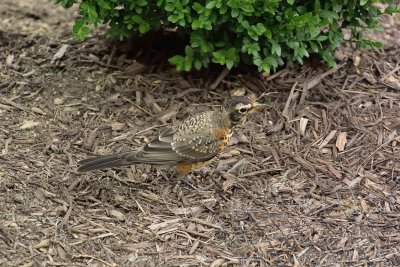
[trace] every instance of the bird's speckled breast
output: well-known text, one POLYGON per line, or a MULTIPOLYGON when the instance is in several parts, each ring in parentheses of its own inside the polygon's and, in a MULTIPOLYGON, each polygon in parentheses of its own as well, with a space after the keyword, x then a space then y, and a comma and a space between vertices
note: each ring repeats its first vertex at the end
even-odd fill
MULTIPOLYGON (((177 147, 176 151, 179 153, 182 151, 178 148, 187 145, 192 146, 193 150, 201 152, 192 154, 201 155, 202 158, 211 157, 215 156, 215 154, 225 149, 229 142, 229 138, 231 137, 231 129, 228 114, 220 111, 207 111, 209 112, 200 113, 187 118, 174 127, 175 133, 173 137, 173 147, 177 147)), ((198 158, 195 155, 193 159, 198 158)), ((187 156, 191 157, 188 153, 187 156)))

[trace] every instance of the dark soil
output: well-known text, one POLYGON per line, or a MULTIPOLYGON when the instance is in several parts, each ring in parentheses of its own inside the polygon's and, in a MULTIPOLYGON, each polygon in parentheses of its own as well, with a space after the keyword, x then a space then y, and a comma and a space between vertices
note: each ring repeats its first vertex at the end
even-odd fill
POLYGON ((339 68, 335 70, 307 65, 294 69, 286 68, 271 76, 232 73, 223 78, 214 90, 211 86, 218 78, 218 72, 181 74, 164 64, 157 66, 143 65, 132 59, 115 46, 110 46, 103 28, 82 44, 74 40, 69 31, 77 12, 53 6, 46 0, 2 1, 0 7, 0 266, 218 266, 238 265, 251 266, 400 266, 400 136, 397 132, 400 128, 400 24, 394 16, 383 18, 384 32, 372 35, 385 42, 385 48, 379 51, 353 51, 345 47, 337 53, 339 68), (144 166, 82 174, 76 172, 76 162, 91 155, 138 149, 163 127, 191 113, 216 108, 231 92, 241 92, 241 88, 272 104, 269 109, 251 117, 245 125, 238 127, 230 146, 215 162, 187 177, 184 183, 178 183, 171 173, 144 166))

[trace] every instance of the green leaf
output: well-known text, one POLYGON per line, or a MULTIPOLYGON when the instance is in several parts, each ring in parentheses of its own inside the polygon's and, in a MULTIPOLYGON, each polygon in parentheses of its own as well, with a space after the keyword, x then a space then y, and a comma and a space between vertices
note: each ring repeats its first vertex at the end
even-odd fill
POLYGON ((272 34, 271 30, 266 28, 266 29, 263 35, 267 38, 270 39, 272 39, 272 34))
POLYGON ((217 3, 217 1, 216 0, 212 0, 208 2, 205 7, 208 9, 211 9, 215 7, 217 3))
POLYGON ((222 65, 226 65, 228 68, 228 69, 232 68, 234 64, 238 61, 238 57, 236 52, 236 48, 230 48, 228 49, 221 49, 216 51, 212 53, 212 60, 214 63, 218 63, 222 65))
POLYGON ((164 8, 166 11, 171 12, 175 10, 175 5, 173 5, 173 4, 169 2, 169 3, 166 4, 164 8))
POLYGON ((147 5, 148 4, 147 0, 137 0, 136 3, 137 5, 143 7, 147 5))
POLYGON ((327 62, 329 66, 333 68, 337 67, 337 64, 331 51, 325 50, 322 54, 323 59, 327 62))
POLYGON ((392 14, 396 12, 400 12, 400 4, 389 3, 389 4, 385 10, 384 12, 387 14, 392 14))
POLYGON ((108 1, 104 0, 98 0, 97 2, 100 7, 107 10, 110 9, 111 9, 111 7, 108 1))
POLYGON ((70 8, 75 2, 75 0, 53 0, 54 5, 55 4, 60 4, 61 2, 61 5, 65 8, 70 8))
POLYGON ((202 68, 202 64, 201 60, 197 59, 195 59, 194 62, 194 67, 198 70, 200 70, 202 68))
POLYGON ((185 59, 183 69, 186 71, 190 71, 192 67, 192 60, 190 60, 186 58, 186 61, 185 59))
POLYGON ((289 5, 293 5, 294 4, 294 0, 287 0, 287 2, 289 5))
POLYGON ((223 6, 219 9, 219 13, 222 15, 226 14, 228 10, 228 6, 223 6))
POLYGON ((227 3, 228 6, 232 8, 238 8, 240 6, 240 2, 236 0, 229 0, 227 3))
POLYGON ((174 65, 178 65, 185 61, 185 57, 184 57, 180 55, 176 55, 168 59, 169 62, 174 65))
POLYGON ((173 15, 168 16, 168 21, 173 22, 171 23, 175 23, 179 20, 179 16, 175 14, 171 14, 173 15))
POLYGON ((84 21, 82 20, 76 20, 73 26, 72 31, 74 33, 76 33, 80 31, 80 30, 84 25, 84 21))
POLYGON ((200 33, 196 32, 192 32, 190 36, 190 41, 191 45, 193 48, 200 47, 203 41, 203 38, 200 33))
POLYGON ((148 32, 149 31, 151 27, 149 23, 145 22, 139 25, 139 32, 143 34, 144 33, 148 32))
POLYGON ((368 3, 368 0, 360 0, 360 5, 363 6, 368 3))
POLYGON ((239 10, 237 8, 233 8, 231 11, 231 15, 233 18, 238 17, 239 14, 239 10))
POLYGON ((74 25, 73 26, 72 30, 74 37, 80 41, 82 41, 90 34, 90 30, 82 20, 76 20, 74 25))
POLYGON ((273 67, 275 70, 278 66, 278 63, 276 59, 273 57, 268 57, 264 59, 265 64, 269 64, 268 65, 273 67))
POLYGON ((91 23, 95 23, 97 22, 98 14, 97 14, 95 6, 94 7, 93 3, 85 2, 81 2, 80 7, 81 10, 83 10, 88 19, 91 23))
POLYGON ((188 58, 192 58, 194 57, 194 53, 193 49, 189 46, 186 46, 185 49, 185 53, 188 58))
POLYGON ((316 40, 320 42, 324 41, 328 39, 328 36, 321 35, 317 37, 316 40))
POLYGON ((315 42, 311 41, 309 41, 310 48, 311 48, 313 52, 317 53, 319 50, 319 49, 315 42))
POLYGON ((131 18, 131 19, 134 23, 139 24, 143 23, 144 21, 141 16, 137 15, 133 15, 131 18))
POLYGON ((314 7, 315 11, 317 11, 317 12, 321 9, 321 5, 319 0, 315 0, 314 7))
POLYGON ((260 47, 258 43, 256 42, 252 43, 247 39, 242 47, 242 51, 252 55, 257 56, 260 50, 260 47))
POLYGON ((239 8, 246 12, 250 12, 248 13, 254 12, 254 8, 252 4, 250 3, 244 3, 238 7, 241 7, 239 8))
POLYGON ((281 56, 281 47, 276 41, 272 41, 271 53, 277 55, 277 56, 281 56))

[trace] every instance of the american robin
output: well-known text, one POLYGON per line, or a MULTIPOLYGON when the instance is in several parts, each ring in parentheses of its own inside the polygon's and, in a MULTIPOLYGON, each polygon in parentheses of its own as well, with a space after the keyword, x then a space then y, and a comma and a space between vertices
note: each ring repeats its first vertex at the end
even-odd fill
POLYGON ((205 165, 214 158, 227 147, 233 128, 238 124, 245 121, 249 114, 256 109, 267 106, 250 99, 244 96, 236 96, 227 100, 222 106, 221 110, 215 111, 208 111, 196 114, 176 123, 170 128, 164 130, 155 138, 140 150, 135 152, 127 152, 85 159, 78 163, 79 166, 78 171, 83 172, 108 168, 126 166, 138 164, 165 165, 175 167, 177 176, 182 177, 192 171, 205 165))

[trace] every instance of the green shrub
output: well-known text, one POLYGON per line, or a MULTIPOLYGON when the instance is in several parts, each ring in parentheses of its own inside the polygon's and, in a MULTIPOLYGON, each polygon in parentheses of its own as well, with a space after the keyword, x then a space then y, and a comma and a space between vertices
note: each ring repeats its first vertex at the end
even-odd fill
POLYGON ((378 18, 383 13, 393 13, 399 11, 399 7, 390 0, 379 1, 371 0, 335 0, 331 1, 315 0, 287 0, 283 1, 273 0, 207 0, 199 1, 177 0, 52 0, 67 8, 78 2, 81 19, 76 21, 72 31, 76 39, 83 40, 90 34, 90 25, 108 24, 110 34, 122 39, 134 33, 144 34, 150 31, 157 31, 167 29, 176 31, 188 39, 185 50, 185 55, 174 55, 169 61, 177 66, 178 70, 200 69, 207 66, 211 61, 223 65, 230 69, 241 61, 258 67, 259 71, 271 72, 285 61, 289 63, 298 62, 302 64, 304 58, 308 58, 310 54, 318 54, 332 67, 336 65, 332 52, 344 41, 342 29, 351 29, 351 42, 358 47, 379 47, 380 43, 363 39, 363 32, 367 29, 379 29, 378 18), (382 13, 375 3, 387 3, 387 7, 382 13))

